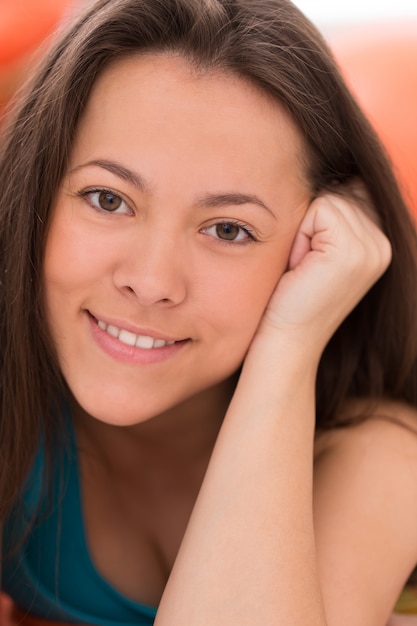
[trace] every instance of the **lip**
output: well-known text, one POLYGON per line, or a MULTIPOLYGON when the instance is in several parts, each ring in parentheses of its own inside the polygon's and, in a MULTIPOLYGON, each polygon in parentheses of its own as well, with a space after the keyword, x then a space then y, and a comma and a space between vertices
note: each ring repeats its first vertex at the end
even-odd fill
POLYGON ((162 362, 172 358, 191 341, 189 338, 180 340, 166 336, 153 330, 135 327, 130 324, 95 315, 89 311, 86 311, 89 324, 92 335, 95 342, 107 355, 116 360, 133 364, 143 364, 143 365, 162 362), (124 343, 101 328, 98 323, 99 320, 107 325, 111 325, 134 334, 144 336, 149 336, 153 338, 169 342, 167 345, 155 348, 143 348, 136 346, 130 346, 124 343))

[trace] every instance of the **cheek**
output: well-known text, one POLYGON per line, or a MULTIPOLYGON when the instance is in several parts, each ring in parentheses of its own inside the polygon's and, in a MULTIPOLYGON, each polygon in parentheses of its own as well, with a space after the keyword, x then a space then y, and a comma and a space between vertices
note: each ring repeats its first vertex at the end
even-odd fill
POLYGON ((282 261, 278 270, 273 265, 267 270, 263 264, 254 266, 244 266, 237 272, 225 272, 217 277, 216 287, 211 293, 210 298, 208 289, 203 304, 201 316, 210 327, 210 331, 206 336, 210 340, 205 342, 207 347, 206 360, 211 371, 216 374, 216 382, 231 375, 241 364, 244 359, 258 327, 263 314, 278 281, 287 263, 282 261))
POLYGON ((103 241, 98 237, 92 237, 87 229, 80 227, 76 220, 72 219, 64 212, 56 214, 52 222, 46 245, 44 263, 44 278, 46 293, 50 290, 72 291, 88 283, 100 270, 105 271, 109 256, 109 252, 112 248, 107 240, 103 241))
POLYGON ((216 279, 216 286, 210 299, 208 289, 206 296, 207 309, 212 311, 213 319, 221 320, 225 332, 239 343, 250 343, 262 316, 280 278, 286 269, 288 259, 289 247, 277 252, 271 247, 267 254, 263 254, 250 262, 243 262, 237 265, 232 272, 229 266, 228 271, 218 273, 216 279))
POLYGON ((72 221, 65 217, 65 213, 60 210, 56 210, 51 222, 46 245, 44 263, 44 276, 46 288, 50 285, 58 285, 67 280, 71 274, 74 268, 81 264, 82 260, 78 258, 80 249, 82 249, 82 243, 74 232, 71 222, 72 221), (74 242, 79 242, 76 246, 74 242))

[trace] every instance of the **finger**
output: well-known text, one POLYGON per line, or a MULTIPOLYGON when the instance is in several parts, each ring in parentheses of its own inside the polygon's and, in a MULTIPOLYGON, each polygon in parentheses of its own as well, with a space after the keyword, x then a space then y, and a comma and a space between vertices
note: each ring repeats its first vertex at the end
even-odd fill
POLYGON ((311 204, 300 226, 290 255, 289 264, 290 269, 294 269, 305 257, 310 250, 314 254, 330 255, 335 263, 351 264, 361 267, 366 263, 370 276, 377 278, 385 271, 389 264, 391 257, 391 247, 387 238, 377 226, 362 210, 355 202, 350 199, 332 194, 325 194, 316 198, 311 204))
MULTIPOLYGON (((343 216, 352 231, 356 236, 358 240, 363 242, 368 248, 370 252, 375 252, 378 258, 381 254, 381 258, 387 267, 391 258, 391 247, 387 238, 378 225, 379 220, 376 212, 363 185, 356 183, 356 194, 361 194, 361 200, 357 196, 353 198, 345 195, 329 194, 322 196, 322 204, 327 204, 331 206, 343 216)), ((320 196, 316 201, 320 203, 320 196)))
POLYGON ((297 233, 293 243, 289 258, 288 265, 289 270, 292 270, 300 264, 304 258, 311 250, 311 241, 310 237, 306 235, 307 234, 300 229, 297 233))

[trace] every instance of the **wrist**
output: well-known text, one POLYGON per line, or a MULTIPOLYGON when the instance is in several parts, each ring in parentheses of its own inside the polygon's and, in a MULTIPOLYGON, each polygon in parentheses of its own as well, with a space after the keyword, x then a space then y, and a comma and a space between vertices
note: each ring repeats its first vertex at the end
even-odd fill
POLYGON ((272 338, 266 333, 261 333, 256 336, 249 350, 243 365, 235 395, 243 396, 250 405, 252 397, 257 405, 266 408, 267 404, 274 408, 286 404, 291 405, 297 396, 296 404, 303 398, 308 398, 308 402, 314 404, 314 400, 317 372, 321 351, 309 350, 306 345, 292 339, 286 335, 280 342, 275 332, 272 338))
POLYGON ((311 375, 315 378, 320 359, 326 343, 321 339, 320 334, 311 329, 303 329, 302 333, 298 328, 286 329, 278 329, 263 322, 252 341, 245 360, 245 365, 252 368, 252 362, 255 367, 267 370, 270 368, 281 373, 285 376, 295 374, 311 375))

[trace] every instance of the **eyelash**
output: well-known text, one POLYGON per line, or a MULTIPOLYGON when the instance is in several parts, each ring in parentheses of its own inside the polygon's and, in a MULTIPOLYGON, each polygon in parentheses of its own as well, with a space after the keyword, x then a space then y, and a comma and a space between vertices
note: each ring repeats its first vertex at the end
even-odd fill
POLYGON ((218 226, 227 225, 235 226, 242 230, 247 236, 246 238, 239 240, 232 240, 222 239, 219 237, 212 237, 215 239, 216 243, 230 245, 247 245, 253 242, 257 242, 258 241, 252 229, 245 223, 238 220, 224 220, 215 223, 208 227, 206 227, 201 231, 207 233, 210 228, 214 228, 218 226))
POLYGON ((86 199, 90 206, 99 212, 108 213, 120 214, 118 211, 119 207, 113 210, 101 207, 94 204, 91 198, 94 194, 102 194, 102 193, 111 195, 115 198, 120 200, 126 207, 126 211, 121 214, 126 214, 131 211, 131 210, 128 204, 119 193, 114 192, 112 189, 106 188, 91 188, 82 190, 76 193, 76 196, 86 199))
MULTIPOLYGON (((249 243, 258 241, 252 229, 245 223, 238 220, 223 220, 201 230, 207 234, 208 229, 224 225, 236 226, 246 234, 246 238, 239 240, 232 240, 222 239, 219 237, 213 237, 218 244, 235 245, 248 245, 249 243)), ((101 188, 96 188, 84 189, 76 193, 77 197, 85 198, 93 209, 97 210, 99 212, 118 214, 117 209, 113 210, 108 210, 94 204, 90 197, 96 194, 107 193, 119 199, 130 210, 130 208, 126 201, 121 196, 121 195, 108 188, 101 188)))

